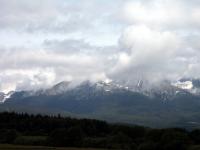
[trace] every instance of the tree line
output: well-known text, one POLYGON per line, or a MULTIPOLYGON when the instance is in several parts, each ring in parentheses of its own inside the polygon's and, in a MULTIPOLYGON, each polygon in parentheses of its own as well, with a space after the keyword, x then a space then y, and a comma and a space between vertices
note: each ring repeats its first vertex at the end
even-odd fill
POLYGON ((61 117, 60 115, 54 116, 40 115, 32 115, 25 113, 3 112, 0 115, 0 143, 3 144, 31 145, 49 146, 58 147, 89 147, 98 148, 113 149, 136 150, 193 150, 200 149, 200 129, 196 129, 192 131, 189 131, 185 129, 177 128, 159 129, 155 129, 139 126, 128 125, 118 124, 110 124, 104 121, 97 120, 91 119, 78 119, 67 117, 61 117))

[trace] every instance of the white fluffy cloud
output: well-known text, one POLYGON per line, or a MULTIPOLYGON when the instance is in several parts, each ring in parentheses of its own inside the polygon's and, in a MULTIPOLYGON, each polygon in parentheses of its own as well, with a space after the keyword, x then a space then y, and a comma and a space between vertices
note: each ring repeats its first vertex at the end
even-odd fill
POLYGON ((200 78, 200 71, 196 68, 200 67, 199 55, 200 50, 198 45, 200 38, 200 32, 199 30, 200 26, 198 16, 199 16, 200 4, 198 1, 193 1, 179 0, 175 1, 171 0, 151 0, 153 1, 138 0, 132 1, 126 2, 123 8, 123 18, 126 23, 127 21, 128 27, 124 31, 120 39, 121 46, 124 51, 122 56, 125 56, 125 63, 119 59, 118 65, 114 67, 112 74, 117 78, 116 74, 120 74, 121 78, 133 80, 143 78, 154 81, 169 79, 170 80, 179 80, 180 78, 189 77, 200 78))
MULTIPOLYGON (((103 54, 104 50, 98 49, 102 51, 100 51, 95 53, 91 53, 79 51, 77 52, 71 53, 63 51, 63 46, 60 52, 59 49, 60 46, 57 42, 57 50, 53 49, 45 49, 37 50, 24 48, 10 49, 6 49, 2 50, 1 55, 0 67, 1 69, 0 77, 1 81, 1 87, 3 91, 8 91, 14 89, 20 90, 27 89, 44 88, 65 80, 70 81, 74 80, 74 81, 78 82, 86 80, 102 80, 106 79, 106 72, 113 60, 103 54), (102 65, 106 64, 107 66, 102 65)), ((70 47, 74 47, 70 44, 65 48, 70 47)), ((76 45, 79 45, 78 40, 76 45)), ((90 48, 93 46, 87 46, 90 48)))

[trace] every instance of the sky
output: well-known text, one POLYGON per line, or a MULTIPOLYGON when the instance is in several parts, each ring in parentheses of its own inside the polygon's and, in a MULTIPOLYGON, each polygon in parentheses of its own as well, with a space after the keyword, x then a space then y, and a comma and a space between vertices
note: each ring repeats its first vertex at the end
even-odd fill
POLYGON ((132 82, 143 79, 156 83, 165 80, 176 81, 182 78, 200 78, 200 0, 153 0, 149 1, 145 0, 46 0, 0 0, 0 91, 7 92, 13 90, 29 90, 42 88, 46 88, 62 81, 69 81, 80 82, 86 80, 96 81, 112 79, 132 82))

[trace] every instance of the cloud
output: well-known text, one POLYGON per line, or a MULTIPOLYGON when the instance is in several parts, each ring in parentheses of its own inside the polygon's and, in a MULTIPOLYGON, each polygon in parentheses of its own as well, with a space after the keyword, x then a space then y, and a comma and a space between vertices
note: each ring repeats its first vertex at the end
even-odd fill
POLYGON ((113 22, 115 22, 117 17, 114 17, 115 12, 118 11, 120 1, 115 3, 115 5, 111 2, 95 0, 93 1, 87 0, 76 2, 72 0, 67 1, 63 0, 56 1, 52 0, 35 1, 29 0, 9 0, 11 1, 1 0, 0 3, 0 91, 21 90, 27 90, 47 87, 64 80, 69 80, 80 81, 89 79, 94 80, 106 79, 106 73, 112 64, 114 64, 116 57, 113 56, 115 52, 117 40, 120 33, 118 31, 121 25, 116 25, 113 28, 113 22))
POLYGON ((145 24, 149 26, 161 29, 172 28, 176 28, 176 30, 179 28, 183 29, 184 28, 198 28, 200 24, 198 23, 200 23, 197 18, 199 15, 199 2, 195 0, 194 1, 180 0, 175 1, 171 0, 156 0, 145 2, 147 1, 141 0, 137 0, 133 1, 126 2, 123 9, 124 18, 131 24, 133 23, 136 24, 145 24))
MULTIPOLYGON (((93 2, 88 0, 76 2, 70 0, 66 2, 65 0, 60 0, 56 1, 52 0, 42 0, 44 1, 37 0, 33 1, 29 0, 15 0, 5 1, 7 0, 0 0, 0 30, 5 30, 5 29, 17 31, 22 32, 28 32, 33 33, 37 32, 42 33, 54 32, 63 34, 63 32, 68 33, 78 32, 81 33, 91 32, 91 30, 99 25, 103 27, 105 23, 113 19, 111 17, 116 9, 106 11, 110 6, 114 7, 108 2, 101 2, 97 0, 93 2)), ((107 28, 107 26, 104 27, 107 28)))
POLYGON ((106 73, 113 63, 112 52, 116 53, 116 49, 113 47, 101 47, 93 46, 81 40, 64 40, 62 41, 44 41, 44 47, 40 49, 34 49, 21 47, 17 47, 12 49, 1 49, 1 55, 0 66, 1 70, 0 77, 1 87, 2 91, 19 90, 29 90, 42 88, 46 88, 55 84, 62 81, 69 81, 80 82, 86 80, 98 81, 99 80, 106 80, 106 73))
POLYGON ((64 1, 66 0, 45 0, 41 1, 37 0, 21 0, 20 2, 17 0, 0 0, 0 90, 3 91, 45 88, 63 80, 79 82, 85 80, 105 80, 109 78, 119 80, 126 80, 133 84, 141 79, 157 82, 161 80, 178 80, 185 77, 200 78, 200 46, 199 42, 200 38, 200 22, 198 18, 200 17, 200 2, 197 0, 153 0, 149 1, 143 0, 110 0, 109 2, 104 0, 86 0, 76 2, 72 0, 64 1))
POLYGON ((111 76, 127 80, 135 80, 144 79, 155 82, 162 80, 178 80, 185 77, 199 78, 200 71, 196 68, 200 67, 199 46, 199 37, 200 33, 199 29, 200 25, 198 19, 200 7, 200 3, 196 1, 176 0, 178 1, 168 0, 154 0, 150 1, 138 0, 126 2, 122 10, 123 14, 123 20, 129 25, 124 30, 119 41, 123 51, 116 66, 112 69, 111 76))

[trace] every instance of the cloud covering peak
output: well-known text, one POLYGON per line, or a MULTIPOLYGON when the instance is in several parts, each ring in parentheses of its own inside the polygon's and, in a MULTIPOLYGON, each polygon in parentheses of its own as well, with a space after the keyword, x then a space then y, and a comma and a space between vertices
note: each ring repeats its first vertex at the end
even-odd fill
POLYGON ((122 10, 123 14, 123 20, 129 25, 124 30, 119 41, 122 48, 125 52, 127 62, 125 65, 121 65, 124 61, 117 63, 120 64, 114 67, 114 74, 119 74, 123 77, 135 80, 138 76, 150 80, 178 80, 185 77, 199 78, 198 66, 200 66, 199 57, 199 45, 197 41, 200 39, 200 30, 199 32, 200 23, 197 18, 200 14, 200 3, 197 1, 176 0, 178 1, 168 0, 154 0, 150 1, 137 0, 126 2, 122 10))
POLYGON ((79 82, 85 80, 101 80, 112 79, 133 81, 143 79, 155 82, 162 80, 178 80, 185 77, 200 78, 200 72, 198 69, 200 66, 200 46, 199 42, 200 38, 200 22, 198 18, 200 17, 200 2, 197 0, 186 1, 188 0, 154 0, 150 1, 140 0, 125 1, 121 0, 110 0, 112 1, 97 0, 91 1, 87 0, 78 2, 59 0, 60 1, 48 0, 40 1, 20 0, 22 1, 12 0, 9 1, 3 0, 0 3, 0 64, 0 90, 6 92, 12 90, 17 90, 45 88, 63 80, 79 82))

